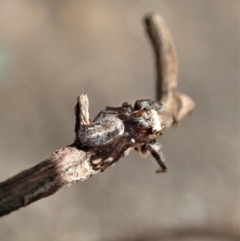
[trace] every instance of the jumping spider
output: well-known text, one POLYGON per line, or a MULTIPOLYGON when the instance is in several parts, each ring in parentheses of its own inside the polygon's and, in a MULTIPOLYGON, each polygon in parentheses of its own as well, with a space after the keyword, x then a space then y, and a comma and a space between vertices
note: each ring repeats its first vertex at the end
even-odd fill
MULTIPOLYGON (((101 163, 98 165, 102 172, 110 165, 111 165, 119 160, 129 148, 135 148, 135 150, 139 151, 141 155, 146 155, 149 151, 161 168, 156 172, 166 172, 167 168, 164 163, 162 155, 160 151, 160 144, 156 142, 156 137, 162 135, 164 130, 164 122, 160 112, 162 104, 146 99, 136 101, 133 108, 130 103, 124 102, 121 107, 107 107, 98 114, 92 122, 91 124, 81 126, 76 123, 76 125, 80 127, 75 129, 76 137, 75 143, 79 145, 98 150, 104 154, 101 163), (112 161, 105 161, 110 157, 112 161)), ((77 112, 76 116, 80 114, 77 112)))

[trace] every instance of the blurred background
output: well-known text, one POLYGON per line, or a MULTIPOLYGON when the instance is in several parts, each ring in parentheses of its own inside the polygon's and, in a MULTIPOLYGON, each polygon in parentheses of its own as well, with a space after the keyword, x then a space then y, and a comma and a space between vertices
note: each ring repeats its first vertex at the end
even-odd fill
POLYGON ((73 142, 74 136, 74 106, 78 95, 87 91, 90 102, 90 113, 92 118, 107 105, 118 106, 125 101, 133 102, 142 98, 154 98, 155 77, 153 52, 143 27, 142 18, 146 13, 154 11, 162 15, 173 36, 178 54, 179 66, 179 90, 194 98, 197 107, 193 114, 184 119, 180 128, 167 130, 161 139, 169 170, 166 174, 160 175, 155 174, 156 167, 151 157, 144 159, 134 152, 103 173, 98 174, 84 182, 75 184, 71 188, 62 190, 50 197, 40 200, 5 217, 0 220, 0 240, 17 241, 59 240, 107 241, 214 240, 239 240, 240 211, 239 126, 239 1, 209 0, 196 1, 188 0, 174 1, 162 0, 130 0, 126 1, 108 0, 69 1, 59 0, 1 0, 0 5, 1 37, 0 54, 0 182, 19 172, 36 164, 50 156, 53 151, 73 142))

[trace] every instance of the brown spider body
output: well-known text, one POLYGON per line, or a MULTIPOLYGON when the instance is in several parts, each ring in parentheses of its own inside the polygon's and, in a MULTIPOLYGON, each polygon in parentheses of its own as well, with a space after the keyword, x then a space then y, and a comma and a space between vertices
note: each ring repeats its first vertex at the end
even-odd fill
POLYGON ((106 169, 106 167, 118 161, 128 149, 133 148, 141 153, 141 155, 146 155, 149 151, 160 166, 162 168, 156 172, 165 172, 167 169, 163 161, 163 157, 160 151, 161 144, 156 143, 156 137, 162 135, 164 130, 164 121, 160 113, 161 105, 160 103, 149 100, 137 100, 133 108, 129 103, 123 103, 121 107, 107 107, 97 115, 93 122, 89 125, 87 125, 80 129, 78 133, 78 142, 85 146, 92 148, 96 148, 98 152, 102 150, 106 154, 102 160, 100 168, 102 171, 106 169), (106 162, 104 161, 111 157, 111 161, 106 162))

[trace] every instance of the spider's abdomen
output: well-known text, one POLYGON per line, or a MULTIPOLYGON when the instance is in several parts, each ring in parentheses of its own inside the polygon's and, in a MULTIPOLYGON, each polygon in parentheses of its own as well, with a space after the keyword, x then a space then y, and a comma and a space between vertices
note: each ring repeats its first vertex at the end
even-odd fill
POLYGON ((91 124, 87 125, 80 129, 79 135, 80 141, 81 141, 83 145, 94 147, 99 146, 103 146, 111 143, 115 141, 118 137, 122 135, 124 131, 124 125, 122 121, 118 118, 113 116, 109 116, 101 119, 91 124))

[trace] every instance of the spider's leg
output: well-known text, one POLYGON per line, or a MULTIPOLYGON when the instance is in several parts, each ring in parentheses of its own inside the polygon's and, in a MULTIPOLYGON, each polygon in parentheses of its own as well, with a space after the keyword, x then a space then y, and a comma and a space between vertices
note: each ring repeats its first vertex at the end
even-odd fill
POLYGON ((134 111, 134 109, 132 105, 128 102, 124 102, 122 105, 123 108, 128 108, 129 111, 132 112, 134 111))
POLYGON ((121 148, 118 153, 115 157, 114 159, 109 162, 106 162, 102 165, 101 170, 102 172, 106 170, 109 166, 114 164, 115 163, 122 157, 124 153, 127 149, 131 148, 132 145, 129 144, 121 148))
POLYGON ((155 159, 161 168, 162 169, 155 171, 159 173, 162 172, 166 172, 167 170, 167 168, 163 161, 161 155, 156 151, 158 150, 155 150, 151 144, 146 144, 145 146, 146 150, 148 150, 155 159))
POLYGON ((146 145, 143 145, 139 147, 135 147, 135 150, 139 152, 141 155, 142 157, 143 155, 143 157, 147 155, 148 151, 146 148, 146 145))
POLYGON ((129 109, 129 107, 106 107, 105 110, 100 111, 96 117, 94 118, 93 122, 97 121, 101 116, 105 117, 107 114, 118 115, 116 116, 123 115, 128 115, 132 112, 129 109))
POLYGON ((100 111, 97 115, 92 122, 93 122, 93 123, 97 121, 101 116, 104 117, 108 114, 116 114, 114 113, 107 113, 109 112, 105 110, 107 109, 100 111))
POLYGON ((107 167, 114 164, 115 163, 121 158, 126 150, 130 148, 135 144, 135 140, 133 139, 128 139, 126 144, 123 145, 122 141, 119 141, 111 150, 111 151, 102 159, 105 160, 111 157, 111 156, 115 156, 111 161, 107 162, 103 162, 102 166, 101 167, 101 171, 105 171, 107 167))
MULTIPOLYGON (((146 144, 144 144, 140 146, 134 148, 138 153, 139 151, 142 156, 146 156, 146 155, 148 151, 147 147, 146 149, 146 144)), ((152 139, 149 143, 148 141, 148 144, 155 144, 156 142, 156 138, 152 139)))
POLYGON ((119 116, 120 115, 126 116, 130 115, 133 111, 133 109, 131 105, 129 103, 125 102, 124 102, 122 106, 123 107, 107 107, 106 106, 105 111, 112 112, 112 114, 115 114, 119 116))

